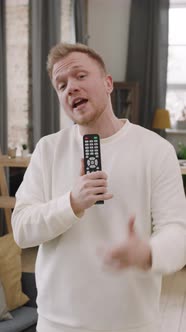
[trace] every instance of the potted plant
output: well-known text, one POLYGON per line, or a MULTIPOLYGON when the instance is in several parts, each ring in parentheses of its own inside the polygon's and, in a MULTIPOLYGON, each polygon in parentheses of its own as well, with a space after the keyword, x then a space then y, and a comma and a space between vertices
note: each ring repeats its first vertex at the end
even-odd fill
POLYGON ((22 144, 22 156, 25 157, 28 155, 28 148, 27 144, 22 144))
POLYGON ((177 155, 178 159, 186 160, 186 145, 185 145, 181 142, 178 143, 178 148, 177 155))
MULTIPOLYGON (((180 159, 182 160, 186 160, 186 145, 181 142, 180 143, 179 141, 178 146, 177 156, 180 161, 180 159)), ((186 175, 182 175, 183 183, 185 192, 186 194, 186 175)))

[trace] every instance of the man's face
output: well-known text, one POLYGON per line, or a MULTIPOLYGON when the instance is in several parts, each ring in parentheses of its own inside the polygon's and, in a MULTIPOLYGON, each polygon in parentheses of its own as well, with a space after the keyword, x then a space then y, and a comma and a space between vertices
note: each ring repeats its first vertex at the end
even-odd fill
POLYGON ((75 122, 80 125, 86 125, 92 123, 98 119, 100 115, 107 111, 109 107, 110 96, 113 86, 111 77, 105 74, 97 62, 86 54, 78 52, 73 52, 61 60, 60 60, 54 65, 52 75, 52 81, 61 105, 69 117, 75 122))

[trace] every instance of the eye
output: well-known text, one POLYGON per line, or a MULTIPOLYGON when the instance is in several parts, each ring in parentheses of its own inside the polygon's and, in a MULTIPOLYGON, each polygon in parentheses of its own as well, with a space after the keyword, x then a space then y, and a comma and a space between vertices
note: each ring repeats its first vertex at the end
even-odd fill
POLYGON ((62 85, 61 83, 58 87, 58 90, 63 91, 65 89, 66 85, 64 82, 62 85))
POLYGON ((86 77, 86 74, 84 73, 80 74, 78 76, 79 79, 82 79, 86 77))

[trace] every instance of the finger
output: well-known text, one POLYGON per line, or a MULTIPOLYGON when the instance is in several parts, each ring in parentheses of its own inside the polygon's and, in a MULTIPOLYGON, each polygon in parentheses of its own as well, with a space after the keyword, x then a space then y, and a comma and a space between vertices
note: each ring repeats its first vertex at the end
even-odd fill
POLYGON ((90 201, 93 201, 93 204, 97 202, 98 201, 103 201, 108 200, 112 198, 113 198, 113 194, 106 193, 104 194, 98 194, 92 195, 88 198, 92 200, 90 201))
POLYGON ((90 188, 101 187, 105 187, 106 189, 107 185, 107 181, 104 179, 90 179, 86 180, 86 185, 85 183, 86 188, 90 188))
POLYGON ((81 158, 81 165, 80 172, 80 176, 83 176, 85 173, 84 164, 84 160, 85 159, 81 158))
POLYGON ((104 260, 104 264, 109 267, 115 270, 120 270, 122 269, 124 264, 118 259, 114 259, 108 262, 105 262, 104 260))
POLYGON ((90 189, 89 188, 89 193, 92 195, 105 194, 107 192, 107 188, 105 187, 94 187, 90 189))
POLYGON ((91 179, 89 185, 89 187, 105 187, 106 189, 107 185, 107 181, 104 179, 91 179))
POLYGON ((112 249, 113 250, 108 251, 105 257, 106 261, 108 262, 113 260, 114 259, 118 260, 116 259, 118 259, 122 260, 125 255, 125 251, 126 252, 124 247, 123 246, 119 246, 112 249))
POLYGON ((113 198, 113 194, 105 193, 106 194, 102 194, 96 195, 96 201, 101 200, 108 200, 112 198, 113 198))
POLYGON ((106 181, 107 177, 107 174, 105 172, 101 171, 96 171, 94 172, 88 173, 87 176, 88 178, 93 179, 105 179, 106 181))
POLYGON ((128 232, 129 236, 133 235, 135 232, 135 227, 134 229, 135 221, 135 216, 131 216, 129 219, 128 228, 128 232))
POLYGON ((102 194, 104 193, 99 193, 97 194, 90 194, 89 198, 92 202, 93 200, 93 204, 98 201, 102 201, 103 199, 103 201, 108 200, 112 198, 113 198, 113 194, 106 193, 102 194))

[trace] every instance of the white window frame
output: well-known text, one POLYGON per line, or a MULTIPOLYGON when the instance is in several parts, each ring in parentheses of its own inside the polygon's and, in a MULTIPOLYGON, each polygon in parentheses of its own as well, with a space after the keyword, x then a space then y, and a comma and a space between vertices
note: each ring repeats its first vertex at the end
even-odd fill
MULTIPOLYGON (((177 91, 186 90, 186 82, 184 83, 168 83, 168 80, 167 82, 167 92, 170 91, 174 91, 179 90, 177 91)), ((186 0, 170 0, 170 8, 186 8, 186 0)), ((181 46, 184 44, 177 44, 179 45, 173 44, 173 46, 181 46)), ((170 44, 168 44, 168 47, 172 45, 170 44)), ((185 45, 186 47, 186 44, 185 45)))

